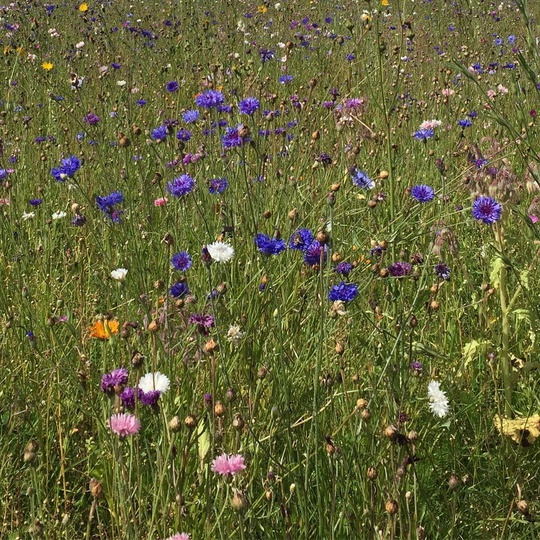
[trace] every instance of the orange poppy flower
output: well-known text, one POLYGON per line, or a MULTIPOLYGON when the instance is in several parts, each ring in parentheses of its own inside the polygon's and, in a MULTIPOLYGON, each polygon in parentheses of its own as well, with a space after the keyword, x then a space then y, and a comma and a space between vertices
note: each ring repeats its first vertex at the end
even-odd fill
POLYGON ((115 320, 96 320, 94 324, 89 327, 90 333, 90 338, 96 338, 104 340, 108 340, 110 336, 117 333, 119 328, 119 322, 115 320))

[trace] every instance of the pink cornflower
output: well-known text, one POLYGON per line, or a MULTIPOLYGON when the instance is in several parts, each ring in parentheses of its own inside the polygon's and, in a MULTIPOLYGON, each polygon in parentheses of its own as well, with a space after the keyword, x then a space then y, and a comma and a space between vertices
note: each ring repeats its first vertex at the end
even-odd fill
POLYGON ((140 422, 134 415, 130 414, 122 413, 124 414, 113 414, 109 421, 109 426, 112 431, 116 434, 123 438, 124 437, 135 434, 139 431, 141 426, 140 422))
POLYGON ((211 470, 223 476, 231 476, 235 475, 246 468, 244 461, 244 456, 237 454, 229 456, 225 453, 214 459, 212 463, 211 470))
POLYGON ((159 207, 163 206, 164 205, 168 202, 168 199, 166 197, 162 197, 157 199, 154 201, 154 206, 159 207))
POLYGON ((190 540, 191 536, 189 534, 182 532, 184 533, 178 533, 174 535, 167 538, 166 540, 190 540))
POLYGON ((449 88, 446 88, 442 90, 442 92, 443 96, 448 97, 449 97, 455 94, 455 92, 454 90, 449 88))

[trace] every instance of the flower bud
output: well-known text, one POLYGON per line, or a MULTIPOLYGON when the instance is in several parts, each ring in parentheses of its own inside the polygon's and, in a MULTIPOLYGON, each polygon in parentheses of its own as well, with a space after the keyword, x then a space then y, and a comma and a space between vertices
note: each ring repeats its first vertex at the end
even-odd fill
POLYGON ((103 492, 103 490, 102 483, 92 478, 89 483, 89 489, 91 494, 93 498, 97 499, 101 497, 103 492))
POLYGON ((396 500, 392 499, 388 499, 385 505, 385 509, 387 513, 391 515, 395 515, 397 513, 398 509, 398 504, 396 500))

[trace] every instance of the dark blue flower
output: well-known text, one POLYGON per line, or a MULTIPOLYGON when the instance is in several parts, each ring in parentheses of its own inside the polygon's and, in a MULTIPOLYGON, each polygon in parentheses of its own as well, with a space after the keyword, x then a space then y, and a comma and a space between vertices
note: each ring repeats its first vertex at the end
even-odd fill
POLYGON ((177 298, 182 298, 187 295, 191 293, 190 292, 189 288, 185 282, 176 282, 176 283, 172 285, 169 289, 169 293, 172 297, 177 298))
POLYGON ((360 170, 353 166, 350 170, 350 174, 352 178, 354 185, 362 189, 372 189, 375 185, 374 181, 369 178, 365 172, 360 170))
POLYGON ((42 202, 42 199, 39 198, 29 199, 29 204, 34 207, 35 207, 39 206, 42 202))
POLYGON ((288 75, 283 75, 279 77, 279 83, 283 84, 287 84, 292 81, 293 77, 294 76, 288 75))
POLYGON ((481 196, 474 201, 472 207, 472 212, 475 219, 490 225, 500 220, 502 212, 502 205, 490 197, 486 196, 481 196))
POLYGON ((321 264, 321 258, 323 264, 326 260, 327 251, 325 245, 320 243, 318 240, 314 240, 304 249, 304 262, 310 266, 313 266, 321 264))
POLYGON ((295 231, 291 236, 288 244, 289 248, 303 251, 311 244, 314 239, 314 235, 310 230, 305 228, 302 228, 295 231))
POLYGON ((175 80, 171 81, 166 84, 166 90, 169 92, 176 92, 179 88, 178 82, 175 80))
POLYGON ((333 271, 341 275, 343 275, 347 277, 349 274, 353 269, 354 268, 352 264, 348 262, 340 262, 339 264, 334 267, 333 271))
POLYGON ((198 110, 189 110, 182 114, 183 121, 186 123, 193 123, 195 122, 199 119, 200 113, 198 110))
POLYGON ((254 97, 249 97, 242 100, 238 105, 240 113, 252 116, 260 107, 260 103, 258 99, 254 97))
POLYGON ((60 167, 52 168, 51 173, 56 180, 57 181, 64 182, 68 178, 72 178, 81 166, 79 159, 75 156, 71 156, 68 158, 63 159, 60 167))
POLYGON ((221 194, 227 189, 228 185, 227 179, 225 178, 215 178, 209 181, 209 193, 212 194, 221 194))
POLYGON ((271 60, 275 57, 275 52, 272 50, 260 47, 259 51, 259 55, 262 62, 263 63, 265 63, 271 60))
POLYGON ((182 251, 174 254, 171 259, 171 264, 176 270, 184 272, 191 268, 192 262, 190 257, 187 252, 182 251))
POLYGON ((458 125, 464 129, 469 127, 473 124, 472 123, 469 119, 463 119, 458 121, 458 125))
POLYGON ((72 224, 79 227, 84 225, 86 222, 86 217, 83 215, 77 214, 73 217, 72 222, 72 224))
POLYGON ((224 102, 224 95, 218 90, 209 90, 196 96, 196 103, 199 107, 208 108, 216 108, 224 102))
POLYGON ((142 107, 146 105, 147 104, 147 100, 143 99, 140 99, 137 101, 137 105, 140 107, 142 107))
POLYGON ((159 142, 165 140, 167 136, 168 132, 166 126, 162 125, 154 129, 151 134, 151 138, 159 142))
POLYGON ((388 269, 390 276, 395 277, 403 277, 409 275, 411 271, 411 264, 407 262, 398 261, 389 266, 388 269))
POLYGON ((191 192, 195 184, 193 178, 187 174, 184 174, 179 177, 175 178, 173 181, 168 183, 168 189, 169 193, 175 197, 181 197, 191 192))
POLYGON ((276 255, 285 250, 286 246, 284 240, 280 239, 272 238, 262 233, 258 233, 255 238, 255 242, 259 251, 265 255, 276 255))
POLYGON ((413 187, 411 191, 411 196, 419 202, 424 203, 431 201, 434 197, 434 189, 427 185, 421 184, 413 187))
POLYGON ((241 136, 242 131, 244 130, 244 126, 241 123, 237 128, 229 127, 227 128, 225 133, 222 137, 222 144, 224 149, 235 147, 240 147, 251 140, 251 138, 248 134, 244 137, 241 136))
POLYGON ((434 266, 434 271, 436 275, 440 278, 444 280, 448 280, 450 277, 451 270, 450 269, 445 263, 441 262, 434 266))
POLYGON ((117 205, 122 203, 124 199, 120 190, 116 192, 112 192, 107 196, 96 196, 96 203, 101 211, 103 211, 107 217, 115 223, 119 223, 120 219, 121 212, 113 208, 117 205))
POLYGON ((357 296, 358 292, 358 286, 353 283, 347 283, 342 281, 341 283, 332 287, 329 293, 328 297, 330 301, 339 301, 348 302, 353 300, 357 296))
POLYGON ((176 135, 177 139, 183 142, 187 142, 191 139, 192 135, 193 134, 189 131, 184 129, 179 129, 176 135))

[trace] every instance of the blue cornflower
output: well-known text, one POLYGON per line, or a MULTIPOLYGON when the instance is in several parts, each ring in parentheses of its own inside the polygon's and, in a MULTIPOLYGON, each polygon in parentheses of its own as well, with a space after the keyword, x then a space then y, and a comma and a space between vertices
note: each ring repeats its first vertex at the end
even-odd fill
POLYGON ((339 285, 334 285, 331 289, 328 297, 330 301, 339 301, 348 302, 353 300, 357 296, 358 292, 358 286, 353 283, 347 283, 342 281, 339 285))
POLYGON ((502 211, 502 205, 490 197, 486 196, 481 196, 474 201, 472 207, 472 212, 475 219, 490 225, 500 220, 502 211))
POLYGON ((100 210, 104 212, 106 216, 110 219, 115 223, 119 223, 120 219, 119 217, 121 212, 117 211, 114 207, 119 204, 123 202, 124 198, 121 191, 112 192, 107 196, 96 196, 96 203, 100 210))
POLYGON ((419 202, 424 203, 431 201, 434 197, 434 190, 430 186, 421 184, 413 187, 411 191, 411 196, 419 202))
POLYGON ((177 91, 179 88, 178 82, 175 80, 171 81, 166 84, 166 89, 167 91, 172 93, 177 91))
POLYGON ((42 202, 42 199, 39 198, 29 199, 29 204, 34 207, 35 207, 39 206, 42 202))
POLYGON ((279 83, 284 84, 286 84, 292 81, 293 80, 293 76, 289 75, 283 75, 279 77, 279 83))
POLYGON ((168 183, 168 189, 169 193, 175 197, 181 197, 191 192, 195 184, 193 178, 187 174, 184 174, 179 177, 175 178, 173 181, 168 183))
POLYGON ((345 57, 347 61, 351 62, 356 58, 354 53, 349 53, 351 54, 347 54, 346 57, 345 57))
POLYGON ((187 142, 192 138, 192 134, 190 131, 183 129, 179 129, 176 135, 177 139, 183 142, 187 142))
POLYGON ((429 139, 433 138, 434 134, 434 130, 432 129, 421 129, 417 131, 413 134, 414 138, 421 141, 426 141, 429 139))
POLYGON ((222 144, 225 149, 235 147, 240 147, 251 140, 251 138, 248 134, 244 137, 241 136, 241 132, 244 131, 244 127, 241 123, 237 128, 229 127, 227 128, 225 133, 222 137, 222 144))
POLYGON ((147 100, 143 99, 140 99, 137 101, 137 105, 140 107, 142 107, 146 105, 147 104, 147 100))
POLYGON ((151 134, 151 138, 157 141, 158 142, 165 140, 167 136, 168 132, 166 126, 162 125, 154 129, 151 134))
POLYGON ((280 239, 272 238, 262 233, 258 233, 255 238, 255 242, 259 251, 265 255, 276 255, 285 250, 286 246, 284 240, 280 239))
POLYGON ((112 65, 111 66, 115 69, 119 69, 121 68, 121 64, 114 62, 110 64, 112 65))
POLYGON ((290 249, 294 249, 303 251, 311 244, 314 239, 314 235, 310 230, 305 228, 302 228, 297 230, 292 234, 288 244, 290 249))
POLYGON ((472 123, 469 119, 463 119, 458 121, 458 125, 464 129, 469 127, 473 124, 472 123))
POLYGON ((350 174, 352 178, 354 185, 362 189, 371 189, 375 186, 375 182, 371 179, 369 177, 365 172, 360 170, 353 166, 350 170, 350 174))
POLYGON ((171 261, 172 266, 177 270, 182 272, 186 271, 191 267, 192 263, 191 258, 187 252, 182 251, 177 253, 173 254, 171 261))
POLYGON ((516 41, 516 36, 514 35, 510 35, 507 37, 507 41, 510 45, 514 45, 516 41))
POLYGON ((321 264, 321 254, 323 264, 326 260, 327 251, 325 245, 314 239, 304 251, 304 262, 310 266, 321 264))
POLYGON ((196 98, 196 103, 199 107, 208 108, 216 108, 224 102, 224 95, 218 90, 209 90, 205 92, 200 94, 196 98))
POLYGON ((56 180, 60 182, 64 182, 66 178, 72 178, 79 169, 81 165, 79 159, 75 156, 71 156, 68 158, 63 159, 60 167, 52 168, 51 173, 56 180))
POLYGON ((176 282, 176 283, 172 285, 169 289, 169 293, 172 297, 177 298, 182 298, 187 295, 190 294, 190 290, 188 286, 185 282, 176 282))
POLYGON ((263 63, 265 63, 271 60, 275 57, 275 51, 261 47, 259 50, 259 55, 262 62, 263 63))
POLYGON ((341 275, 348 276, 349 274, 353 269, 354 268, 352 264, 348 262, 342 262, 340 263, 334 267, 333 271, 341 275))
POLYGON ((189 110, 182 114, 183 121, 186 123, 193 123, 195 122, 199 119, 200 113, 198 110, 189 110))
POLYGON ((227 179, 225 178, 215 178, 209 181, 209 193, 212 194, 221 194, 227 189, 228 185, 227 179))
POLYGON ((260 107, 260 103, 258 99, 254 97, 249 97, 242 100, 238 105, 240 113, 252 116, 260 107))

